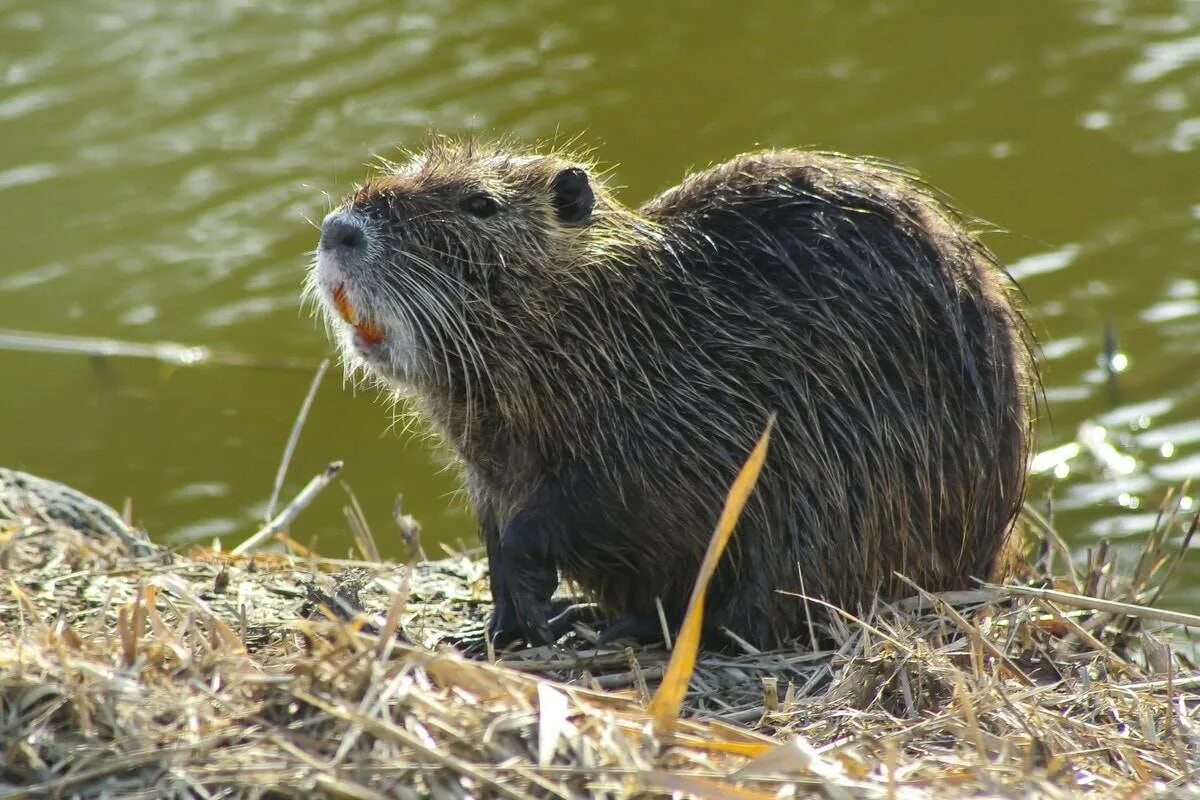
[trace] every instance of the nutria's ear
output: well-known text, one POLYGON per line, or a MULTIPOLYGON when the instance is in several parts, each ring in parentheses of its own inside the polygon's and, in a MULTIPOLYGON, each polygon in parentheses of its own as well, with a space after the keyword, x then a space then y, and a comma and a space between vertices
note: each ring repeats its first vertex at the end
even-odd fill
POLYGON ((551 183, 551 198, 559 220, 569 224, 577 224, 586 220, 594 209, 595 199, 588 175, 583 169, 576 167, 569 167, 558 172, 551 183))

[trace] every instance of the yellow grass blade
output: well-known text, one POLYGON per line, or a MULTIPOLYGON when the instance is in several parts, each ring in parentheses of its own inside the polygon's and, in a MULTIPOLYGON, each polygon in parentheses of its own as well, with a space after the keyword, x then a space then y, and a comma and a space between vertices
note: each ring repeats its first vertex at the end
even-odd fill
POLYGON ((764 755, 774 749, 777 745, 765 742, 736 742, 724 740, 705 740, 694 737, 686 737, 680 736, 674 741, 699 750, 724 753, 749 758, 756 758, 764 755))
POLYGON ((723 509, 703 560, 671 658, 663 679, 650 704, 649 710, 657 730, 661 733, 668 731, 678 717, 695 665, 700 642, 704 610, 704 600, 707 588, 749 496, 754 487, 763 465, 775 419, 772 415, 757 443, 731 486, 723 509))

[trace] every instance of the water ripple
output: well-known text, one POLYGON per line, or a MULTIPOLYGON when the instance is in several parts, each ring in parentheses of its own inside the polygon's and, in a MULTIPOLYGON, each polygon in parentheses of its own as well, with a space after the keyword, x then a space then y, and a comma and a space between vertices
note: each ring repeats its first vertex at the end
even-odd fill
MULTIPOLYGON (((104 335, 160 337, 290 353, 324 353, 322 334, 297 314, 296 291, 315 239, 312 221, 364 173, 370 155, 419 142, 429 128, 562 140, 583 132, 636 200, 677 181, 682 171, 751 147, 810 143, 910 162, 975 210, 1016 233, 997 246, 1028 294, 1031 322, 1042 339, 1047 396, 1057 429, 1043 434, 1048 448, 1086 420, 1103 422, 1145 469, 1116 486, 1080 468, 1055 487, 1066 522, 1086 520, 1094 533, 1124 534, 1144 523, 1144 502, 1200 466, 1200 292, 1195 274, 1200 213, 1191 161, 1200 143, 1196 98, 1200 59, 1194 0, 1043 4, 1037 20, 1018 8, 987 19, 950 12, 933 27, 920 4, 884 0, 849 11, 844 3, 810 2, 775 15, 726 3, 691 10, 625 0, 603 5, 541 0, 393 4, 385 0, 155 2, 151 0, 13 0, 0 6, 0 232, 7 245, 0 271, 6 325, 104 335), (1114 379, 1103 367, 1106 329, 1133 366, 1114 379)), ((104 389, 92 383, 64 387, 81 428, 64 434, 62 411, 46 421, 54 439, 128 453, 130 463, 169 463, 165 442, 234 408, 229 398, 271 409, 294 388, 238 374, 236 390, 211 388, 219 374, 205 373, 162 407, 158 432, 134 441, 148 426, 140 414, 122 429, 100 413, 104 389)), ((213 519, 181 532, 186 539, 231 531, 254 501, 239 484, 209 498, 204 480, 181 478, 158 499, 192 523, 202 499, 213 519)), ((270 475, 279 431, 245 430, 248 445, 212 444, 213 474, 233 463, 270 475)), ((391 504, 392 476, 364 486, 391 504)), ((85 457, 65 443, 62 478, 85 457)), ((343 440, 368 441, 386 422, 368 429, 343 440)), ((31 446, 22 457, 34 464, 46 449, 31 446)), ((145 379, 145 394, 160 392, 157 376, 145 379)), ((22 433, 0 426, 6 447, 22 433)), ((468 533, 457 517, 446 538, 468 533)), ((114 498, 137 488, 113 485, 114 498)))
POLYGON ((0 190, 23 186, 47 180, 57 175, 59 171, 55 165, 48 163, 35 163, 23 165, 6 170, 0 172, 0 190))

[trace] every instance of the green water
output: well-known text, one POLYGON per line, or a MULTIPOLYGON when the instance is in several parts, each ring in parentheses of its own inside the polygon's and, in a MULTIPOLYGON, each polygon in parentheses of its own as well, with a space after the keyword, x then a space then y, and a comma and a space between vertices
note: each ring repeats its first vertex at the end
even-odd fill
MULTIPOLYGON (((298 290, 321 214, 364 173, 369 156, 418 141, 429 128, 591 144, 633 204, 676 182, 688 170, 757 146, 810 145, 887 157, 918 169, 968 210, 1006 230, 987 239, 1022 281, 1045 353, 1043 369, 1052 424, 1042 424, 1042 449, 1069 442, 1084 421, 1100 423, 1137 468, 1113 479, 1085 455, 1070 461, 1068 475, 1036 482, 1038 503, 1052 493, 1057 524, 1081 551, 1103 537, 1128 540, 1146 530, 1164 490, 1200 472, 1200 4, 1191 0, 1100 1, 695 3, 435 2, 175 0, 7 0, 0 13, 0 327, 75 335, 194 343, 263 357, 319 359, 329 351, 322 331, 298 308, 298 290), (1110 323, 1129 365, 1112 388, 1102 367, 1104 326, 1110 323)), ((137 520, 165 542, 238 541, 261 518, 284 441, 310 375, 223 367, 171 368, 154 363, 0 351, 0 462, 71 483, 118 506, 129 496, 137 520)), ((289 496, 328 461, 339 458, 383 548, 400 553, 389 515, 397 491, 424 525, 428 545, 474 539, 473 525, 442 455, 390 428, 387 411, 371 394, 353 396, 331 372, 300 441, 285 493, 289 496)), ((301 518, 292 533, 331 555, 348 550, 342 489, 334 486, 301 518)), ((1173 600, 1200 609, 1200 558, 1192 558, 1173 600)))

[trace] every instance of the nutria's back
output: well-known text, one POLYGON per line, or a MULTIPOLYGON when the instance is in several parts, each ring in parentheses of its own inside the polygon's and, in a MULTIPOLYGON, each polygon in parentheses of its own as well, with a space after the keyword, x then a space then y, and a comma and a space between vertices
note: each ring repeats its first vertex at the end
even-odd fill
POLYGON ((911 592, 893 573, 898 571, 930 591, 965 587, 988 574, 1022 501, 1030 433, 1030 353, 1004 272, 953 211, 915 180, 881 164, 835 155, 786 150, 745 155, 695 175, 633 212, 617 203, 586 163, 561 155, 538 156, 442 141, 424 154, 373 179, 326 220, 313 285, 342 320, 347 355, 413 395, 462 457, 491 561, 497 639, 553 639, 548 604, 560 571, 616 616, 654 620, 656 596, 672 621, 681 614, 727 487, 772 412, 779 418, 766 465, 711 591, 709 622, 766 647, 808 633, 804 604, 775 590, 802 591, 853 611, 911 592))

